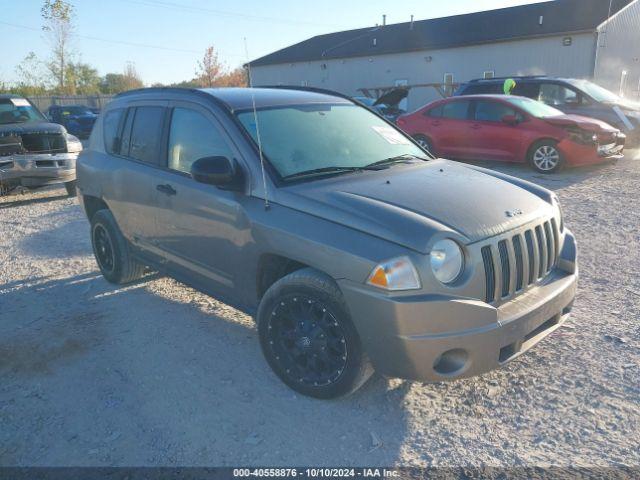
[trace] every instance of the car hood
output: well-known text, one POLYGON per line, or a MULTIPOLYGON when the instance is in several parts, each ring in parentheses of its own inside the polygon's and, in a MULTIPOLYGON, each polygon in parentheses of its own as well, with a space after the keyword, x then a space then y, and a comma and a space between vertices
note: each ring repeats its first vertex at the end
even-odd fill
POLYGON ((373 104, 374 106, 381 105, 387 105, 392 107, 397 105, 408 96, 408 89, 404 88, 395 88, 379 97, 373 104))
POLYGON ((603 121, 588 117, 577 115, 561 115, 557 116, 544 118, 546 122, 553 125, 565 127, 568 126, 574 126, 584 130, 596 133, 613 133, 619 130, 603 121))
POLYGON ((40 122, 30 122, 22 123, 0 124, 0 136, 9 136, 29 134, 66 134, 66 129, 61 125, 44 121, 40 122))
POLYGON ((437 232, 450 232, 467 244, 505 232, 542 216, 552 214, 549 192, 532 184, 501 174, 492 175, 479 168, 439 159, 423 163, 396 166, 380 171, 368 171, 300 184, 280 189, 278 203, 407 247, 427 254, 430 237, 437 232))
POLYGON ((620 107, 621 109, 635 112, 640 113, 640 103, 633 101, 625 99, 621 99, 620 101, 616 102, 612 102, 606 103, 607 105, 620 107))

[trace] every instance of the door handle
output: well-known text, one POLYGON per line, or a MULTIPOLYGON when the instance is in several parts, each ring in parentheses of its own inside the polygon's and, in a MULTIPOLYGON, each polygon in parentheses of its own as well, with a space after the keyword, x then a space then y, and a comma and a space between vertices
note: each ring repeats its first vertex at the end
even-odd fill
POLYGON ((177 191, 169 184, 160 184, 156 186, 156 189, 161 192, 168 196, 172 196, 177 194, 177 191))
POLYGON ((441 125, 441 122, 439 121, 435 121, 430 124, 433 126, 437 126, 441 125))
POLYGON ((482 125, 475 124, 470 127, 470 128, 476 130, 483 128, 480 126, 482 125))

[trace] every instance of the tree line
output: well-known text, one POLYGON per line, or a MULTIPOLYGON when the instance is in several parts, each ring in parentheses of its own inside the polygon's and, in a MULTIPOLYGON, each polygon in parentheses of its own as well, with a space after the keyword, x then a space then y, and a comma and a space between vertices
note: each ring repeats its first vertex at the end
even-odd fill
MULTIPOLYGON (((102 77, 92 65, 81 61, 74 47, 75 14, 73 6, 65 0, 45 0, 41 10, 43 32, 50 46, 50 53, 47 60, 40 59, 34 52, 30 52, 15 68, 17 81, 10 84, 0 81, 0 92, 15 93, 25 96, 42 95, 82 95, 115 94, 128 90, 145 87, 145 85, 133 62, 126 62, 122 72, 107 73, 102 77)), ((247 86, 246 71, 241 67, 229 70, 219 59, 214 46, 208 46, 201 60, 197 62, 194 77, 188 80, 166 85, 157 82, 151 86, 167 86, 189 88, 247 86)))

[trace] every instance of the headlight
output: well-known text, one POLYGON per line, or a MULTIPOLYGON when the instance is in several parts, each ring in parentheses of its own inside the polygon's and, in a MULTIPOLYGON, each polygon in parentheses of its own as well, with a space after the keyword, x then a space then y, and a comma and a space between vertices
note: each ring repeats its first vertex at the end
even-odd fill
POLYGON ((453 282, 459 277, 463 270, 464 266, 464 256, 462 250, 455 241, 448 239, 444 239, 435 243, 430 254, 430 261, 432 270, 436 278, 443 284, 449 284, 453 282))
POLYGON ((374 268, 367 280, 367 284, 392 291, 420 289, 421 287, 417 271, 408 257, 399 257, 394 259, 381 263, 374 268))
POLYGON ((81 141, 75 136, 70 134, 67 134, 66 138, 67 144, 67 152, 70 153, 76 153, 81 152, 83 148, 82 145, 81 141))

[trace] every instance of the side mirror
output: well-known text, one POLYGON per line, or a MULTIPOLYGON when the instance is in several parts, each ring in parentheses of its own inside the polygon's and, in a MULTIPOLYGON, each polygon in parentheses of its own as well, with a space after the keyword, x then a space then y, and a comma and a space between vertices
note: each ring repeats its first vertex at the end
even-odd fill
POLYGON ((502 117, 501 121, 506 124, 508 125, 512 125, 512 126, 516 125, 520 122, 519 121, 516 115, 506 115, 502 117))
POLYGON ((241 175, 240 170, 235 160, 231 160, 225 157, 219 156, 199 158, 191 165, 191 175, 198 182, 217 186, 221 188, 230 190, 239 189, 241 185, 241 175))

